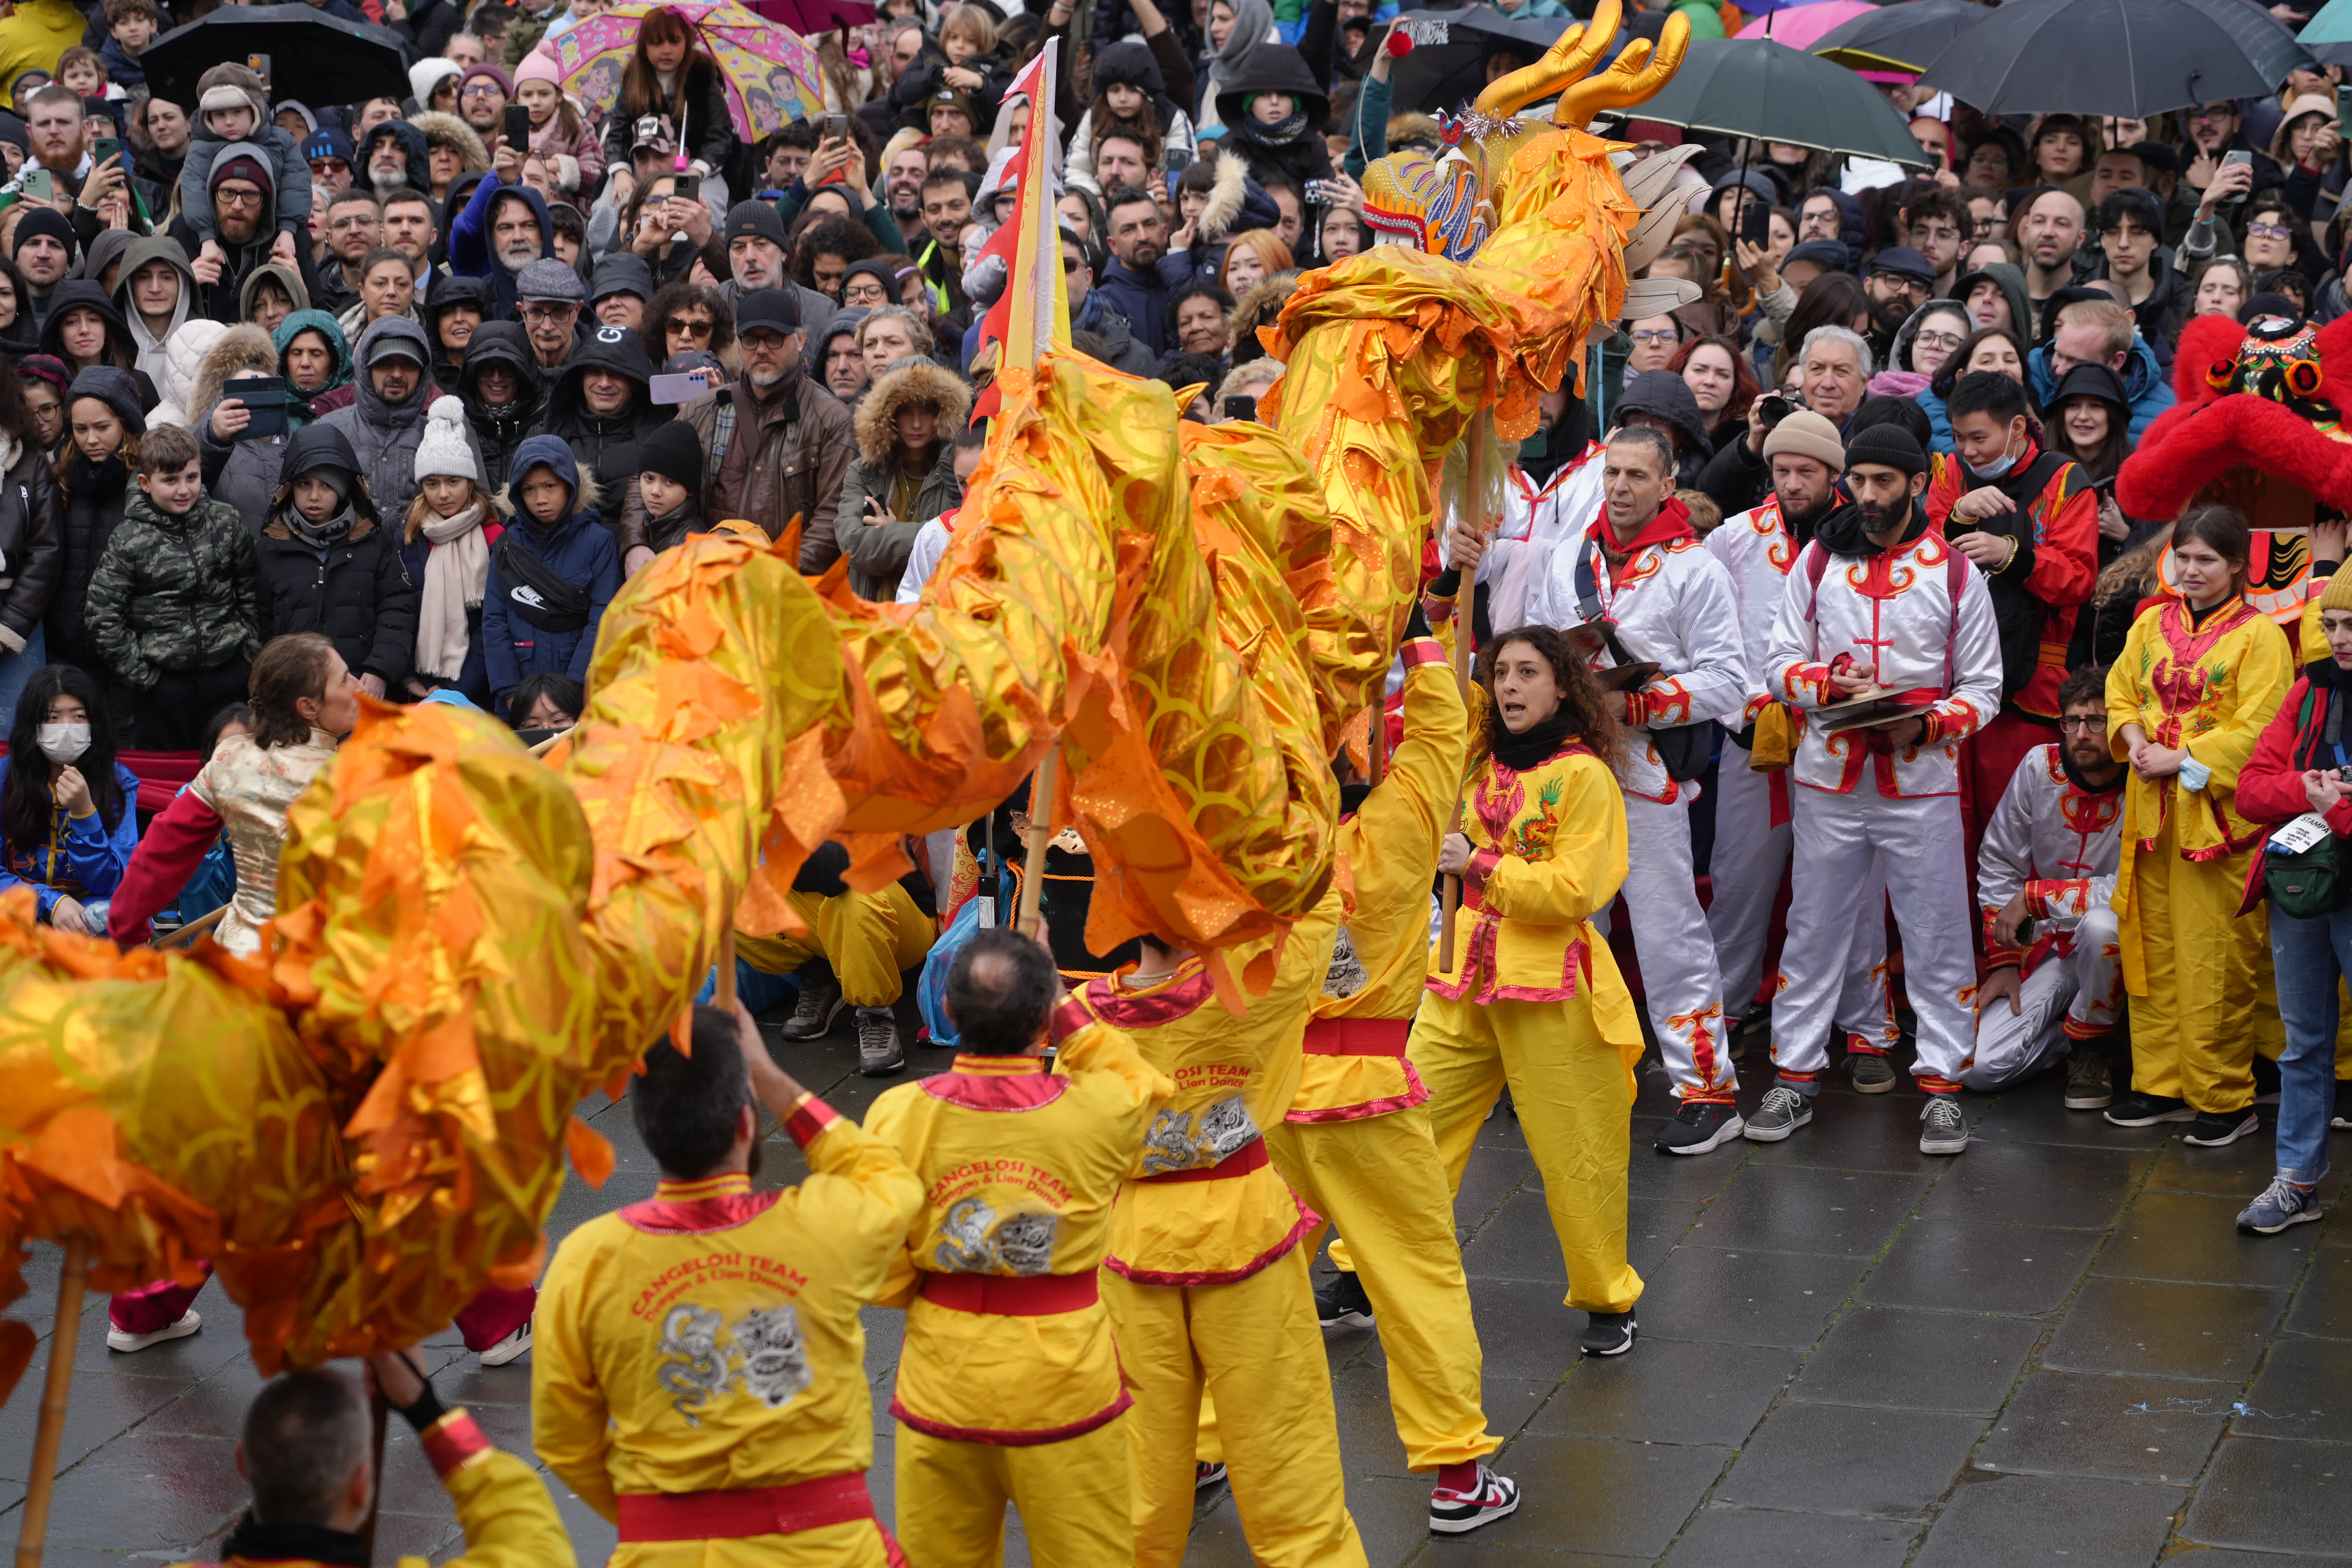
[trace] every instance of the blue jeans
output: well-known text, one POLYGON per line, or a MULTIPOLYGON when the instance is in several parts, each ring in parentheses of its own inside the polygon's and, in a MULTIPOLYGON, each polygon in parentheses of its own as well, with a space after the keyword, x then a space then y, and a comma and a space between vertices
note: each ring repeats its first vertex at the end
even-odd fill
POLYGON ((44 627, 37 621, 26 639, 26 646, 22 653, 0 652, 0 730, 13 722, 13 715, 22 693, 33 675, 47 663, 44 627))
MULTIPOLYGON (((737 959, 737 987, 739 999, 755 1017, 777 1007, 796 1002, 799 988, 798 982, 792 976, 770 974, 752 967, 746 960, 737 959)), ((715 967, 707 976, 695 999, 697 1005, 715 1005, 718 974, 715 967)))
POLYGON ((2276 1132, 2277 1174, 2298 1184, 2316 1184, 2328 1171, 2326 1146, 2336 1098, 2335 1057, 2339 1012, 2338 975, 2352 973, 2352 907, 2310 921, 2284 917, 2273 908, 2269 925, 2285 1044, 2280 1058, 2281 1098, 2276 1132))

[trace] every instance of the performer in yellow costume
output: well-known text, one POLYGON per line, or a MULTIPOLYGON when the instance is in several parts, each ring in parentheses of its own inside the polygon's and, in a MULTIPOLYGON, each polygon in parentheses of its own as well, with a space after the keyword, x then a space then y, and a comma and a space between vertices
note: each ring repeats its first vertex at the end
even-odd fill
POLYGON ((1643 1047, 1629 993, 1591 916, 1612 902, 1627 871, 1627 820, 1612 767, 1624 738, 1612 709, 1568 638, 1554 629, 1534 626, 1505 633, 1484 651, 1471 726, 1477 759, 1465 784, 1462 830, 1445 837, 1439 868, 1463 879, 1463 903, 1452 967, 1434 951, 1407 1057, 1428 1088, 1434 1136, 1456 1191, 1480 1125, 1506 1082, 1539 1174, 1570 1279, 1567 1303, 1591 1316, 1580 1345, 1587 1354, 1619 1354, 1632 1347, 1642 1281, 1625 1258, 1633 1071, 1643 1047))
POLYGON ((1430 1528, 1459 1534, 1517 1509, 1517 1486, 1479 1462, 1501 1446, 1484 1420, 1479 1346, 1454 1232, 1449 1183, 1431 1131, 1426 1089, 1404 1055, 1427 968, 1428 915, 1439 840, 1460 785, 1467 748, 1466 712, 1442 645, 1423 637, 1403 645, 1405 733, 1384 775, 1340 826, 1339 851, 1351 889, 1343 936, 1305 1033, 1300 1088, 1284 1121, 1266 1134, 1276 1166, 1311 1207, 1335 1224, 1345 1241, 1332 1247, 1343 1272, 1317 1300, 1323 1323, 1379 1323, 1394 1419, 1411 1469, 1438 1472, 1430 1528))
POLYGON ((1262 1129, 1277 1124, 1295 1099, 1307 1013, 1328 965, 1340 910, 1336 889, 1290 929, 1271 984, 1238 1017, 1219 1000, 1202 958, 1144 940, 1139 966, 1092 982, 1076 997, 1089 1016, 1127 1034, 1148 1063, 1173 1080, 1176 1091, 1153 1120, 1117 1204, 1103 1288, 1115 1327, 1124 1380, 1136 1403, 1126 1417, 1134 1500, 1133 1562, 1144 1568, 1179 1568, 1184 1554, 1193 1509, 1196 1441, 1202 1389, 1213 1392, 1235 1503, 1251 1552, 1265 1568, 1347 1568, 1367 1561, 1345 1500, 1332 1395, 1302 1242, 1317 1223, 1271 1164, 1262 1129))
POLYGON ((2293 657, 2283 631, 2242 596, 2252 536, 2243 520, 2222 507, 2195 510, 2175 525, 2172 550, 2182 594, 2142 613, 2107 678, 2108 733, 2115 756, 2132 764, 2126 789, 2121 861, 2115 900, 2130 1020, 2134 1092, 2102 1113, 2118 1126, 2193 1121, 2184 1141, 2210 1147, 2226 1144, 2259 1128, 2251 1061, 2257 1049, 2274 1058, 2283 1044, 2263 908, 2240 914, 2252 855, 2264 830, 2236 814, 2235 779, 2294 680, 2293 657))
MULTIPOLYGON (((334 1370, 313 1367, 279 1377, 266 1384, 248 1408, 237 1453, 238 1468, 252 1488, 252 1502, 219 1546, 223 1568, 314 1568, 370 1561, 366 1528, 376 1485, 368 1402, 357 1386, 334 1370)), ((416 1433, 418 1444, 450 1498, 467 1542, 465 1552, 447 1560, 446 1568, 571 1568, 576 1557, 547 1488, 530 1462, 495 1447, 464 1407, 445 1407, 408 1352, 390 1352, 367 1358, 378 1388, 416 1433)), ((399 1568, 425 1568, 424 1556, 397 1558, 399 1568)))
MULTIPOLYGON (((853 891, 840 879, 849 862, 848 851, 836 842, 819 847, 785 896, 804 934, 760 937, 738 935, 740 963, 759 976, 798 975, 800 985, 794 1010, 780 1032, 789 1040, 824 1036, 844 1005, 855 1008, 862 1074, 885 1077, 904 1068, 904 1055, 892 1009, 902 993, 904 971, 920 965, 936 935, 936 924, 900 881, 870 894, 853 891)), ((747 1003, 763 1011, 765 992, 754 982, 744 986, 747 1003)))
POLYGON ((874 1430, 858 1309, 877 1298, 921 1198, 919 1184, 894 1152, 775 1068, 747 1014, 695 1010, 689 1055, 656 1043, 629 1091, 637 1129, 664 1171, 655 1198, 587 1222, 562 1242, 542 1284, 533 1358, 533 1446, 553 1471, 619 1530, 615 1568, 718 1568, 730 1563, 868 1568, 905 1562, 874 1512, 866 1483, 874 1430), (813 1173, 796 1188, 751 1191, 760 1131, 754 1095, 797 1141, 813 1173))
POLYGON ((946 1003, 962 1046, 952 1070, 886 1092, 867 1115, 867 1131, 899 1152, 926 1192, 884 1300, 908 1310, 891 1412, 898 1420, 895 1461, 899 1540, 920 1568, 992 1568, 1002 1561, 1005 1504, 1017 1506, 1032 1561, 1042 1568, 1082 1568, 1124 1561, 1134 1547, 1125 1413, 1130 1406, 1097 1273, 1110 1242, 1112 1205, 1156 1109, 1174 1085, 1143 1061, 1125 1037, 1066 999, 1048 951, 1002 928, 978 931, 958 955, 946 982, 946 1003), (1035 1052, 1046 1037, 1049 1017, 1059 1055, 1052 1065, 1035 1052))

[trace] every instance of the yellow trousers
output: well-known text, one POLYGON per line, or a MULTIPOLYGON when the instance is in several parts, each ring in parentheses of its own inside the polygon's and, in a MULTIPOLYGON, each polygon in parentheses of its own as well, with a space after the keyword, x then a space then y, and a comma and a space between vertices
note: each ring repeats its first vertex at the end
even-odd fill
POLYGON ((737 936, 737 954, 762 973, 790 974, 815 957, 827 959, 841 987, 844 999, 850 1006, 888 1006, 899 999, 902 971, 920 964, 936 936, 936 923, 921 910, 903 887, 894 883, 877 894, 846 893, 832 897, 794 890, 786 900, 808 929, 807 935, 737 936))
POLYGON ((1352 1257, 1372 1304, 1385 1360, 1393 1417, 1412 1470, 1429 1470, 1493 1454, 1501 1441, 1487 1432, 1483 1412, 1482 1360, 1454 1230, 1450 1188, 1424 1105, 1360 1120, 1314 1123, 1285 1122, 1265 1133, 1271 1157, 1294 1190, 1353 1243, 1352 1257))
POLYGON ((2199 864, 2182 859, 2176 847, 2173 819, 2168 816, 2155 849, 2134 854, 2127 900, 2119 910, 2123 945, 2139 963, 2126 965, 2134 1090, 2183 1100, 2195 1110, 2219 1112, 2242 1110, 2254 1098, 2251 1062, 2257 1050, 2275 1059, 2283 1045, 2264 905, 2239 917, 2252 852, 2199 864))
POLYGON ((900 1423, 897 1429, 894 1466, 899 1542, 909 1563, 923 1568, 997 1568, 1002 1562, 1006 1504, 1018 1508, 1032 1562, 1039 1568, 1095 1568, 1126 1562, 1134 1545, 1126 1417, 1122 1415, 1075 1438, 1032 1446, 992 1445, 940 1438, 900 1423))
POLYGON ((1133 1489, 1133 1555, 1138 1568, 1181 1568, 1192 1521, 1200 1402, 1204 1386, 1214 1393, 1230 1483, 1249 1550, 1262 1568, 1366 1568, 1366 1554, 1347 1508, 1328 1363, 1313 1305, 1306 1248, 1296 1245, 1278 1259, 1244 1280, 1209 1287, 1139 1286, 1106 1268, 1100 1285, 1112 1316, 1126 1384, 1136 1403, 1124 1417, 1133 1489))
POLYGON ((1644 1288, 1626 1257, 1632 1089, 1623 1056, 1593 1027, 1590 997, 1557 1002, 1499 1001, 1483 1005, 1429 994, 1423 996, 1408 1045, 1408 1057, 1432 1094, 1425 1106, 1448 1179, 1449 1195, 1457 1191, 1481 1124, 1507 1083, 1538 1172, 1569 1276, 1568 1306, 1588 1311, 1615 1313, 1631 1310, 1644 1288))

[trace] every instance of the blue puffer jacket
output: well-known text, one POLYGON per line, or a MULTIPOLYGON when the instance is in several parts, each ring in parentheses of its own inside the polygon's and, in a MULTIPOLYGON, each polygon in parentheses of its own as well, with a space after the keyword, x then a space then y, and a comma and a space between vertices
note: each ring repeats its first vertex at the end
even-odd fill
POLYGON ((510 600, 494 546, 485 597, 481 637, 494 700, 500 710, 523 679, 537 673, 561 673, 583 685, 603 614, 623 580, 614 538, 594 510, 593 484, 584 497, 575 458, 563 439, 545 435, 527 438, 519 448, 510 470, 517 514, 509 528, 518 541, 565 581, 588 594, 590 616, 584 627, 570 632, 552 632, 533 625, 510 600), (538 524, 520 501, 523 482, 534 469, 547 468, 572 492, 568 514, 551 525, 538 524))
MULTIPOLYGON (((2130 407, 2128 436, 2135 447, 2151 421, 2176 404, 2177 395, 2166 380, 2157 356, 2145 337, 2136 333, 2129 357, 2121 374, 2130 407)), ((2060 379, 2052 370, 2053 345, 2045 343, 2031 351, 2027 356, 2028 385, 2036 405, 2046 409, 2060 379)), ((1948 423, 1941 426, 1948 443, 1948 423)))

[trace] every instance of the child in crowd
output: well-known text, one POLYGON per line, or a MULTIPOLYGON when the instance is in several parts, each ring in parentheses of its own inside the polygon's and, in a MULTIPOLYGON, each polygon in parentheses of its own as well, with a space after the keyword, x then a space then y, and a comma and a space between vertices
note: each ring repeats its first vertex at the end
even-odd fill
POLYGON ((493 698, 503 708, 527 677, 546 672, 560 673, 583 684, 603 613, 622 582, 614 534, 600 521, 594 477, 582 471, 568 444, 558 437, 538 434, 521 442, 512 462, 507 500, 515 519, 493 548, 484 603, 482 639, 493 698))
POLYGON ((399 543, 377 514, 352 443, 337 424, 318 421, 297 431, 284 449, 280 480, 257 542, 264 637, 314 631, 329 638, 367 695, 383 700, 405 679, 414 654, 417 596, 405 570, 399 543))
POLYGON ((64 51, 58 61, 58 80, 85 99, 120 100, 125 96, 121 89, 110 83, 108 70, 99 51, 77 46, 64 51))
POLYGON ((295 138, 268 120, 268 92, 257 73, 244 65, 224 64, 205 70, 198 79, 198 120, 180 176, 180 205, 184 218, 203 242, 196 260, 226 260, 216 238, 208 177, 215 160, 228 147, 246 143, 266 153, 273 177, 273 202, 276 233, 271 244, 271 259, 291 268, 296 267, 295 236, 308 235, 311 207, 310 174, 295 138))
POLYGON ((136 486, 90 582, 86 610, 88 632, 110 674, 127 689, 134 739, 140 750, 195 750, 209 715, 246 693, 249 663, 260 647, 257 561, 253 532, 234 508, 205 494, 195 436, 183 426, 166 425, 148 430, 137 443, 136 486))
POLYGON ((640 446, 639 494, 646 512, 646 540, 656 553, 675 548, 693 533, 706 531, 698 497, 703 475, 703 454, 693 426, 680 419, 658 426, 640 446))
POLYGON ((140 58, 161 26, 161 13, 154 0, 108 0, 104 12, 109 36, 99 54, 108 79, 125 91, 144 87, 147 77, 140 58))
POLYGON ((419 489, 404 521, 402 547, 410 578, 420 587, 414 671, 407 683, 413 695, 420 698, 436 687, 455 687, 478 705, 487 701, 489 681, 481 637, 491 548, 503 531, 505 511, 484 485, 479 460, 467 432, 464 406, 457 397, 444 395, 432 403, 413 468, 419 489))

